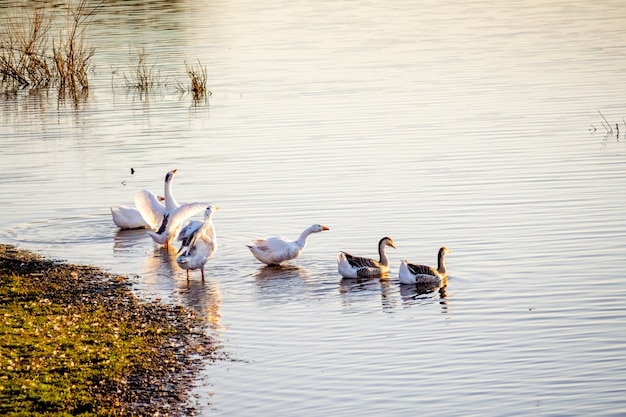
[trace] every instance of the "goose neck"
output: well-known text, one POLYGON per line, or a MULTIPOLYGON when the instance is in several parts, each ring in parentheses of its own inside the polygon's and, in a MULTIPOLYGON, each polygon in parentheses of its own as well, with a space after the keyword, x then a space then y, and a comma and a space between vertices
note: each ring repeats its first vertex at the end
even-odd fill
POLYGON ((299 237, 295 242, 298 246, 303 248, 306 244, 308 238, 313 232, 313 227, 309 227, 303 231, 299 237))
POLYGON ((175 199, 172 192, 172 184, 171 180, 165 182, 164 191, 164 193, 166 209, 170 210, 178 207, 179 205, 175 199))
POLYGON ((445 264, 445 252, 441 251, 438 256, 438 265, 437 270, 441 275, 445 275, 447 274, 447 270, 445 264))
POLYGON ((380 264, 384 266, 388 266, 389 264, 389 259, 386 253, 385 248, 386 244, 382 241, 381 241, 378 248, 380 261, 379 262, 380 264))

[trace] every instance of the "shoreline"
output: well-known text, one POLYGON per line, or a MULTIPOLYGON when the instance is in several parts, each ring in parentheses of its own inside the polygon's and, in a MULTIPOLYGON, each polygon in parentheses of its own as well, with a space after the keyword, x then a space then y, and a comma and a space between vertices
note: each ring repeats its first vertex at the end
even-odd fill
POLYGON ((9 245, 0 244, 0 337, 7 342, 0 349, 0 414, 32 412, 37 413, 63 412, 77 413, 83 410, 98 415, 192 415, 197 411, 189 395, 200 372, 208 362, 217 360, 220 347, 205 331, 205 322, 182 307, 142 301, 135 296, 126 277, 109 273, 94 266, 70 264, 44 258, 32 252, 9 245), (60 391, 58 403, 50 404, 48 389, 60 391), (68 388, 56 387, 63 380, 72 380, 68 388), (64 330, 74 332, 62 343, 64 330), (62 362, 53 361, 61 350, 62 362), (73 412, 64 407, 76 407, 73 412), (47 352, 54 347, 53 354, 47 352))

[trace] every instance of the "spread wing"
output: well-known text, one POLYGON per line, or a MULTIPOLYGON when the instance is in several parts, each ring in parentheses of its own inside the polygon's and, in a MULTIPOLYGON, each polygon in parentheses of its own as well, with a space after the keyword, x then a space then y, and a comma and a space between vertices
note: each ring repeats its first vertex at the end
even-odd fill
POLYGON ((158 200, 156 195, 147 190, 143 189, 135 194, 135 204, 141 215, 146 222, 152 229, 156 229, 162 222, 166 212, 165 208, 158 200))
POLYGON ((182 224, 186 220, 192 216, 205 209, 209 205, 207 203, 196 202, 198 203, 192 203, 184 204, 175 209, 171 211, 169 221, 173 228, 174 226, 182 224))

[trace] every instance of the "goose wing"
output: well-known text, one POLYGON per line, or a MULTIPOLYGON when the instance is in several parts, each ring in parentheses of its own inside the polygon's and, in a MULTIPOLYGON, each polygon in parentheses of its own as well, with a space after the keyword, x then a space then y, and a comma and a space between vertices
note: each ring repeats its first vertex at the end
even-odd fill
POLYGON ((171 227, 175 227, 181 224, 190 217, 205 209, 209 203, 196 202, 198 203, 190 203, 184 204, 171 211, 169 221, 171 227))
POLYGON ((351 266, 355 268, 380 268, 379 262, 375 260, 370 258, 354 256, 345 252, 341 252, 345 255, 346 259, 351 266))
POLYGON ((272 237, 274 238, 262 239, 253 240, 252 245, 260 251, 269 253, 282 252, 288 248, 289 244, 286 239, 277 237, 272 237))
POLYGON ((438 275, 436 271, 432 267, 425 265, 420 265, 409 263, 407 263, 407 267, 409 271, 413 274, 418 275, 434 275, 434 276, 438 275))
POLYGON ((267 264, 279 264, 287 260, 293 259, 299 255, 300 247, 291 242, 289 242, 282 238, 270 238, 268 239, 258 239, 252 242, 248 247, 256 258, 260 261, 267 264))
POLYGON ((152 229, 156 229, 161 224, 166 211, 165 207, 159 202, 156 195, 147 190, 144 189, 139 191, 135 195, 135 204, 141 215, 146 222, 152 229))
POLYGON ((178 236, 178 239, 181 243, 181 251, 186 247, 190 247, 194 245, 195 242, 198 238, 201 229, 203 225, 203 222, 197 221, 192 221, 182 228, 178 236))

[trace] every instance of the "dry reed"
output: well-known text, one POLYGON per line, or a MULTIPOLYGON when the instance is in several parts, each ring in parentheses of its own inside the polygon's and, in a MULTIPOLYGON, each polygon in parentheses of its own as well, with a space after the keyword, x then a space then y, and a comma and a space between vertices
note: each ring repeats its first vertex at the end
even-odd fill
POLYGON ((86 94, 89 85, 88 72, 91 68, 90 61, 95 51, 86 44, 86 29, 94 16, 98 6, 89 6, 87 0, 82 0, 74 7, 68 5, 65 19, 66 27, 55 36, 51 28, 56 17, 56 10, 34 3, 29 7, 14 8, 3 19, 0 31, 0 86, 5 90, 36 89, 57 86, 59 90, 59 95, 77 97, 86 94))
POLYGON ((207 90, 207 73, 206 68, 201 65, 199 60, 197 66, 193 67, 185 63, 186 70, 190 80, 190 90, 194 100, 200 100, 212 94, 211 91, 207 90))
POLYGON ((85 30, 95 13, 96 8, 89 8, 86 0, 81 0, 77 7, 68 11, 68 17, 66 20, 69 24, 65 36, 61 35, 56 43, 53 40, 53 50, 54 62, 58 77, 59 91, 74 96, 81 92, 86 92, 89 86, 88 73, 90 66, 89 62, 95 52, 94 48, 87 47, 86 42, 86 32, 85 30))
POLYGON ((9 14, 4 17, 0 37, 0 74, 2 78, 1 83, 3 88, 13 90, 29 88, 48 87, 53 81, 50 56, 48 56, 48 38, 52 17, 46 14, 42 9, 33 7, 32 9, 19 9, 22 14, 18 16, 9 14))
POLYGON ((130 72, 128 78, 125 73, 124 76, 127 88, 134 88, 142 92, 147 92, 160 85, 160 71, 156 69, 156 63, 149 65, 147 64, 148 54, 144 48, 138 48, 136 54, 136 61, 130 63, 130 72))

